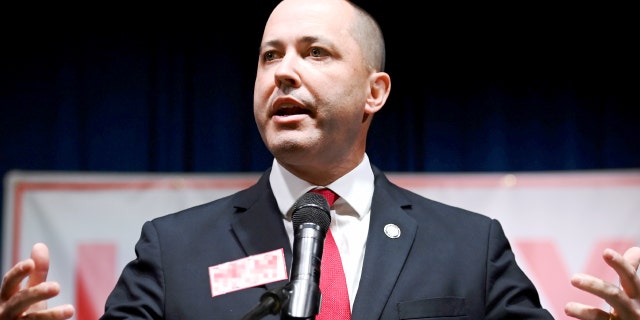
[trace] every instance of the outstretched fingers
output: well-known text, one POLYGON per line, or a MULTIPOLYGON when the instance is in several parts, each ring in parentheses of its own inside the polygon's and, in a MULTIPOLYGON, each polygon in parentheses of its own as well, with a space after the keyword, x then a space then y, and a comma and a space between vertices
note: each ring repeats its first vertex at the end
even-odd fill
POLYGON ((620 286, 616 290, 612 289, 609 291, 607 296, 603 297, 614 310, 612 313, 616 314, 618 319, 640 319, 640 278, 637 273, 638 266, 640 263, 640 247, 632 247, 625 252, 624 256, 611 249, 606 249, 603 254, 604 261, 615 270, 619 277, 620 286))
POLYGON ((75 311, 74 307, 71 305, 63 305, 59 306, 45 310, 33 313, 29 315, 28 319, 69 319, 74 315, 75 311))
POLYGON ((586 320, 609 320, 610 314, 598 308, 591 306, 575 302, 570 302, 566 304, 564 311, 566 315, 579 319, 586 320))
POLYGON ((0 290, 0 319, 4 320, 17 319, 68 319, 72 317, 75 312, 74 306, 68 304, 54 307, 55 308, 47 308, 47 300, 56 296, 60 293, 60 287, 58 283, 54 282, 47 282, 47 277, 49 269, 49 253, 46 245, 39 243, 33 246, 30 258, 19 262, 10 269, 4 276, 0 290), (23 284, 27 278, 25 286, 23 284))
POLYGON ((640 320, 640 277, 638 274, 638 269, 640 265, 640 247, 630 247, 623 255, 611 249, 606 249, 603 253, 603 259, 619 275, 619 284, 613 284, 596 277, 585 274, 574 274, 570 281, 573 286, 579 289, 599 297, 606 301, 612 309, 608 312, 596 307, 575 302, 570 302, 565 305, 565 314, 578 319, 587 320, 640 320))
POLYGON ((35 267, 34 260, 28 259, 19 262, 10 269, 4 276, 0 289, 0 303, 7 301, 15 294, 21 289, 21 284, 24 279, 29 276, 29 275, 35 267))
POLYGON ((640 298, 640 276, 638 276, 638 270, 640 263, 640 247, 630 247, 624 254, 622 261, 618 261, 618 265, 622 265, 621 269, 614 268, 619 275, 621 285, 630 298, 640 298))

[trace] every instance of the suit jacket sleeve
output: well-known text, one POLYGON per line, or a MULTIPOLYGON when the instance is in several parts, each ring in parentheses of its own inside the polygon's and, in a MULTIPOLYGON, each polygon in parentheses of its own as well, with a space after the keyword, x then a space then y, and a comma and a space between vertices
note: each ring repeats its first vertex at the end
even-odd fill
POLYGON ((161 257, 156 230, 151 222, 147 222, 143 225, 140 238, 135 246, 136 258, 127 264, 122 273, 115 288, 110 295, 105 306, 106 313, 99 319, 103 320, 112 319, 158 319, 163 318, 164 284, 163 275, 159 259, 161 257))
POLYGON ((532 282, 523 272, 516 262, 513 252, 501 226, 498 221, 492 219, 490 227, 488 245, 487 274, 487 318, 492 319, 503 319, 514 318, 524 319, 530 317, 544 319, 553 319, 546 310, 541 308, 538 293, 532 282))

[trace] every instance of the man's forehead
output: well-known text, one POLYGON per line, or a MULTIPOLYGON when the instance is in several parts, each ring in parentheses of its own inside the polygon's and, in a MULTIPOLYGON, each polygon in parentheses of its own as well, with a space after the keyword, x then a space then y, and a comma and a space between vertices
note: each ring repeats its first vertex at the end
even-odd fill
POLYGON ((353 13, 344 0, 313 1, 303 0, 288 0, 282 2, 274 11, 268 20, 265 29, 265 36, 279 34, 302 34, 313 37, 323 34, 330 34, 334 33, 339 34, 347 29, 353 18, 353 13))

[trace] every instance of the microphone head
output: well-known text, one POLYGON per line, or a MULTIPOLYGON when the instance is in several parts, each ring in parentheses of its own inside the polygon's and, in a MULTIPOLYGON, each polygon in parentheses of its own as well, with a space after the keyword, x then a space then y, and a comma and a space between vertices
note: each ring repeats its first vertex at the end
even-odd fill
POLYGON ((299 198, 293 206, 292 218, 294 230, 298 230, 299 226, 304 223, 313 223, 319 226, 323 234, 327 233, 331 220, 330 211, 330 207, 325 197, 319 194, 311 192, 308 192, 299 198))

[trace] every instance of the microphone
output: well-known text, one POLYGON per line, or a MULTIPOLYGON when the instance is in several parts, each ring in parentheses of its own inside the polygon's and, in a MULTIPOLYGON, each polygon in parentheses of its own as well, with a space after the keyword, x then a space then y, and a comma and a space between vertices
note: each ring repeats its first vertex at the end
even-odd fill
POLYGON ((293 255, 292 271, 288 286, 289 292, 289 298, 282 315, 282 319, 314 319, 320 310, 321 294, 319 286, 320 276, 320 267, 324 242, 331 221, 329 204, 323 196, 315 193, 309 192, 300 197, 293 206, 292 218, 294 230, 293 255))

